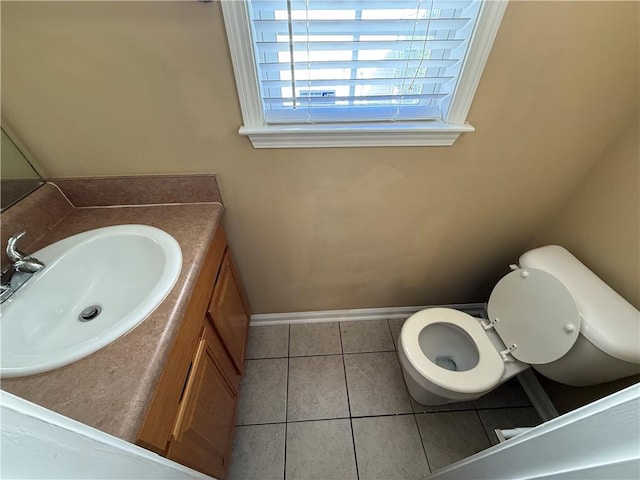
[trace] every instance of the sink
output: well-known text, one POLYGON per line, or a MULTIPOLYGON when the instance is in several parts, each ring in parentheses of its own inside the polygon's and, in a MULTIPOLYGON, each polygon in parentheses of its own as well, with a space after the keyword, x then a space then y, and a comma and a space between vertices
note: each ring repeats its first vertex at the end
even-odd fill
POLYGON ((52 370, 74 362, 95 352, 129 332, 153 312, 174 286, 182 267, 182 254, 179 244, 172 236, 160 229, 144 225, 119 225, 89 231, 69 237, 31 254, 45 264, 45 268, 35 274, 11 298, 0 305, 1 343, 0 377, 4 378, 28 376, 52 370))

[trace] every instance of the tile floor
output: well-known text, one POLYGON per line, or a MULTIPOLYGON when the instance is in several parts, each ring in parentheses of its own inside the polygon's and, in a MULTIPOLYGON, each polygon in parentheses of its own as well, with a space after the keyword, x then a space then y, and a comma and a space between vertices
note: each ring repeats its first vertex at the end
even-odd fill
POLYGON ((233 479, 361 479, 419 479, 438 469, 497 443, 493 429, 537 425, 541 421, 516 379, 512 380, 478 400, 436 407, 420 405, 411 399, 406 389, 396 351, 397 340, 403 320, 377 320, 251 327, 246 357, 246 369, 242 380, 229 477, 233 479))

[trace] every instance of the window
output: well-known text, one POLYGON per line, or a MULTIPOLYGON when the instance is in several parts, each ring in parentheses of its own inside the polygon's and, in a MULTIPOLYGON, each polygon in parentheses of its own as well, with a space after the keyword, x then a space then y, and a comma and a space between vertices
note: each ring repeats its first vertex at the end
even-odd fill
POLYGON ((256 148, 407 145, 452 145, 461 133, 475 130, 466 121, 466 116, 506 6, 506 1, 451 0, 223 0, 222 5, 244 121, 239 133, 248 135, 256 148))

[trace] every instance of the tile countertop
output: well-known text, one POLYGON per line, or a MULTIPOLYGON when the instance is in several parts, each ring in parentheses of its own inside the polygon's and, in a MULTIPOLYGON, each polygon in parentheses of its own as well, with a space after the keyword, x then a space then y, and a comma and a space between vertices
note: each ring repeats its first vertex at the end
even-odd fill
POLYGON ((38 240, 31 252, 63 238, 91 229, 119 224, 146 224, 160 228, 171 234, 181 245, 183 257, 183 266, 176 285, 156 310, 132 331, 94 354, 60 369, 33 376, 2 380, 2 389, 57 412, 130 442, 134 442, 180 324, 207 250, 224 211, 224 206, 214 203, 176 204, 148 206, 127 206, 100 208, 75 208, 59 223, 38 240))

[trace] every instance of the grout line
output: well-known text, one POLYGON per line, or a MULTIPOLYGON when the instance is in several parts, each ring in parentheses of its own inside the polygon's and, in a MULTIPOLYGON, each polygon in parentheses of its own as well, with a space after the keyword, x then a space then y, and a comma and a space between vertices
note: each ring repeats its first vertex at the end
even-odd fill
POLYGON ((160 203, 138 204, 105 205, 96 205, 74 206, 74 208, 81 209, 107 209, 130 208, 153 207, 157 207, 188 205, 192 206, 195 205, 218 205, 224 208, 224 206, 221 202, 215 201, 207 201, 205 202, 186 202, 160 203))
POLYGON ((390 414, 374 415, 366 415, 351 417, 343 417, 327 418, 307 420, 294 420, 288 423, 298 423, 312 421, 325 421, 332 420, 355 419, 363 419, 385 417, 393 417, 413 415, 413 412, 407 413, 390 414))
POLYGON ((287 366, 286 385, 285 406, 285 422, 289 422, 288 413, 288 402, 289 398, 290 374, 290 359, 288 356, 286 360, 287 362, 287 366))
POLYGON ((385 319, 388 329, 389 333, 391 336, 392 342, 394 346, 394 350, 397 351, 397 347, 395 339, 389 322, 389 319, 385 319))
POLYGON ((320 357, 327 356, 350 355, 370 354, 379 353, 389 353, 398 352, 395 348, 394 350, 380 350, 357 352, 331 353, 321 354, 304 355, 280 356, 266 357, 246 358, 247 361, 260 360, 276 359, 287 358, 297 358, 320 357))
POLYGON ((493 409, 491 408, 480 408, 469 407, 465 408, 461 408, 442 410, 424 410, 420 409, 418 410, 414 410, 414 413, 419 414, 445 413, 460 412, 469 411, 484 410, 493 409))
POLYGON ((421 430, 420 429, 417 417, 418 414, 413 413, 415 414, 412 414, 417 428, 420 440, 427 464, 430 474, 432 470, 430 463, 429 458, 427 454, 425 445, 421 430))
POLYGON ((360 355, 372 355, 391 354, 395 354, 397 359, 397 351, 395 350, 392 350, 388 351, 383 351, 367 352, 347 353, 343 354, 346 355, 351 356, 360 355))
POLYGON ((353 417, 346 417, 348 416, 341 417, 319 418, 315 419, 289 420, 286 422, 270 422, 262 423, 240 424, 234 425, 243 427, 248 426, 275 425, 287 423, 296 423, 315 422, 326 421, 339 420, 343 420, 351 418, 360 419, 374 418, 385 417, 394 417, 414 415, 416 414, 409 412, 407 413, 395 413, 391 414, 369 415, 364 415, 353 417))
POLYGON ((313 354, 315 355, 296 355, 290 357, 292 358, 308 357, 319 356, 324 356, 347 355, 369 354, 376 353, 387 353, 394 352, 397 350, 380 350, 364 351, 354 352, 344 351, 341 353, 313 354))
POLYGON ((397 350, 393 349, 391 350, 382 350, 362 351, 355 351, 357 352, 347 351, 343 352, 343 354, 353 355, 354 354, 364 354, 381 353, 385 353, 394 352, 397 350))
MULTIPOLYGON (((418 422, 417 417, 418 413, 416 413, 413 400, 409 392, 408 388, 402 367, 402 364, 400 367, 401 373, 406 392, 408 396, 412 411, 413 418, 417 428, 420 440, 427 464, 430 473, 432 470, 428 455, 426 449, 423 437, 418 422)), ((397 350, 396 351, 396 356, 399 363, 400 363, 397 350)))
MULTIPOLYGON (((350 419, 351 417, 351 405, 350 401, 348 384, 347 380, 346 367, 344 356, 344 352, 342 355, 341 353, 343 368, 343 372, 345 383, 345 388, 347 397, 348 407, 348 413, 350 419)), ((342 333, 340 327, 339 330, 339 336, 340 340, 341 350, 343 350, 342 341, 342 333)))
POLYGON ((323 354, 303 355, 295 355, 289 357, 291 358, 302 358, 317 357, 334 356, 338 356, 343 354, 340 352, 338 353, 329 353, 323 354))
POLYGON ((264 360, 277 359, 290 358, 287 356, 270 356, 266 357, 258 357, 246 358, 245 360, 249 361, 256 360, 264 360))
POLYGON ((267 422, 263 423, 259 423, 241 424, 236 424, 235 427, 245 427, 254 426, 273 425, 283 425, 287 422, 267 422))
POLYGON ((355 439, 352 416, 351 415, 351 406, 346 370, 346 366, 344 354, 344 350, 342 336, 341 326, 339 321, 338 328, 339 332, 341 349, 342 353, 343 372, 345 381, 345 386, 347 398, 348 405, 349 421, 352 439, 353 450, 354 454, 354 459, 356 471, 356 478, 359 479, 359 473, 357 455, 355 439))
POLYGON ((490 436, 484 423, 481 418, 477 409, 476 408, 475 413, 482 427, 486 437, 489 443, 489 447, 493 446, 490 436))
POLYGON ((322 418, 306 419, 294 420, 290 420, 286 423, 298 423, 317 422, 330 421, 341 420, 345 420, 351 418, 347 416, 346 416, 341 417, 322 418))
POLYGON ((398 351, 396 349, 395 354, 396 352, 396 358, 400 367, 400 370, 402 378, 406 393, 409 399, 409 402, 411 406, 412 413, 414 414, 419 413, 415 411, 415 409, 413 399, 410 394, 408 388, 405 377, 403 367, 402 369, 402 364, 400 363, 398 351))
POLYGON ((351 418, 361 419, 381 417, 393 417, 411 415, 414 413, 412 412, 401 412, 399 413, 392 413, 378 414, 364 415, 360 415, 352 416, 351 418))
POLYGON ((288 332, 287 359, 287 379, 285 409, 285 421, 284 444, 284 452, 283 475, 283 480, 286 480, 286 467, 287 457, 286 453, 287 449, 288 422, 288 407, 289 385, 289 379, 290 357, 289 357, 291 345, 291 339, 290 324, 287 330, 288 332))
MULTIPOLYGON (((476 407, 475 410, 496 410, 515 409, 535 409, 536 408, 530 405, 520 406, 510 406, 506 405, 508 406, 495 406, 491 407, 479 408, 476 407)), ((543 423, 542 420, 541 423, 543 423)))

